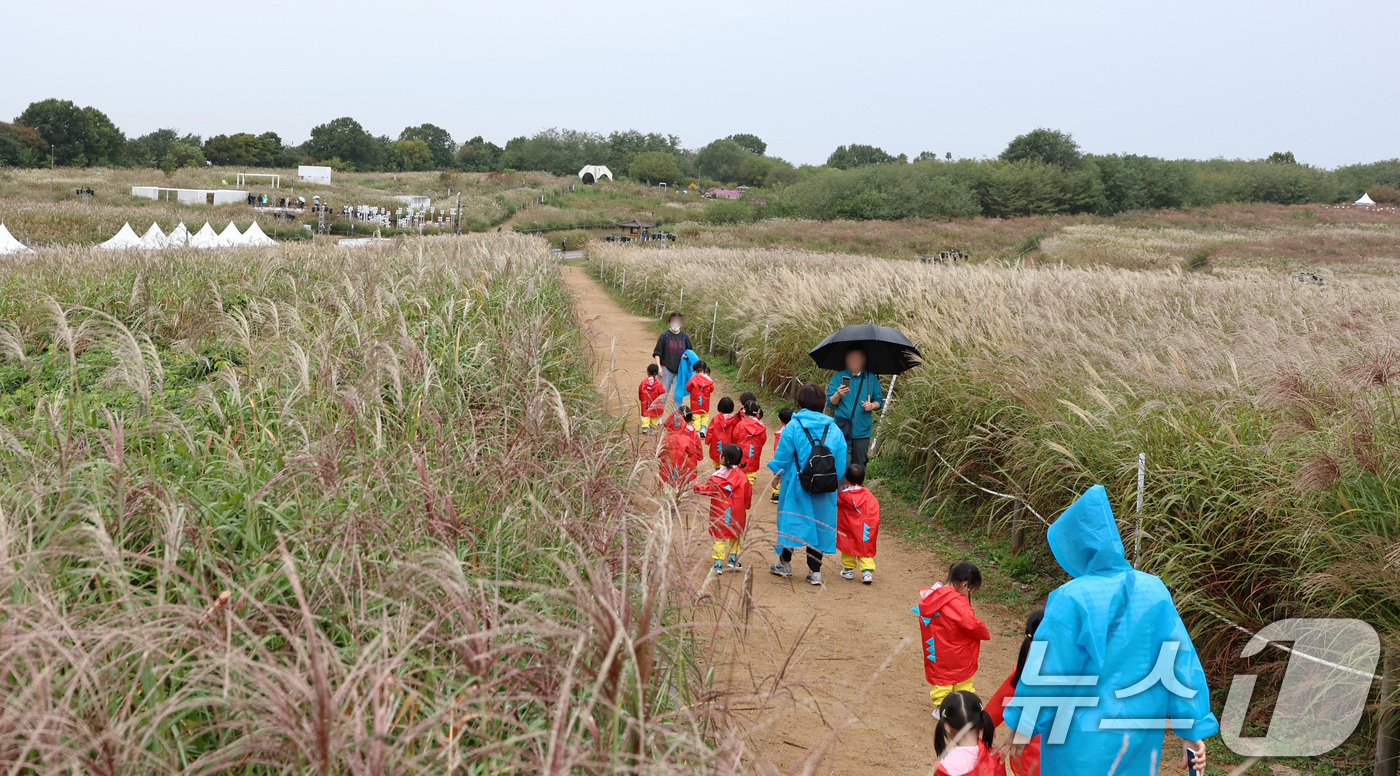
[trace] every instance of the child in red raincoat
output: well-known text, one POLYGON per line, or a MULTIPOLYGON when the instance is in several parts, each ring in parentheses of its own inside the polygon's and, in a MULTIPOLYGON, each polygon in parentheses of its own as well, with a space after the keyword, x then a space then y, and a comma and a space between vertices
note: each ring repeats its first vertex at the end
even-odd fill
POLYGON ((919 604, 913 609, 920 617, 926 679, 932 687, 930 696, 936 706, 951 693, 961 691, 975 692, 972 680, 977 670, 981 642, 992 639, 987 625, 977 617, 971 604, 971 596, 981 585, 981 571, 972 563, 964 561, 951 565, 946 581, 921 590, 919 604))
POLYGON ((647 365, 647 376, 639 386, 638 393, 640 406, 641 428, 643 434, 651 434, 655 433, 660 417, 663 413, 665 389, 664 385, 659 376, 659 368, 655 363, 647 365))
POLYGON ((722 397, 716 404, 717 413, 710 418, 705 441, 709 456, 716 466, 720 465, 723 446, 732 441, 732 429, 738 420, 733 399, 729 397, 722 397))
POLYGON ((744 414, 733 427, 730 434, 732 443, 739 446, 742 456, 741 466, 751 485, 756 481, 761 455, 767 440, 767 429, 762 420, 762 410, 756 401, 749 401, 744 408, 744 414))
POLYGON ((730 569, 743 569, 739 559, 741 540, 745 530, 747 510, 752 507, 752 487, 738 466, 741 459, 741 450, 732 443, 724 445, 722 453, 722 466, 714 472, 708 481, 695 489, 697 493, 711 496, 711 503, 709 525, 710 535, 715 539, 713 552, 714 574, 722 574, 726 567, 730 569))
MULTIPOLYGON (((785 427, 790 422, 794 411, 790 408, 784 408, 779 411, 779 428, 774 435, 774 449, 777 450, 779 444, 785 427)), ((775 481, 770 496, 771 503, 778 504, 780 500, 780 482, 775 481)))
POLYGON ((846 485, 838 489, 836 545, 841 554, 843 568, 839 575, 844 579, 853 580, 858 567, 864 584, 872 584, 879 525, 880 504, 873 494, 863 486, 865 466, 852 462, 846 469, 846 485))
POLYGON ((939 706, 940 718, 935 734, 934 747, 939 760, 935 776, 1005 776, 1005 766, 1001 755, 991 749, 995 727, 977 695, 969 691, 956 691, 946 696, 939 706))
POLYGON ((667 495, 674 495, 693 484, 696 477, 696 467, 703 454, 702 446, 698 435, 691 423, 692 413, 688 407, 680 406, 666 422, 667 434, 662 444, 659 474, 667 495))
MULTIPOLYGON (((1031 644, 1036 631, 1044 615, 1044 609, 1037 609, 1028 616, 1025 631, 1025 637, 1021 646, 1016 666, 1008 677, 988 702, 986 709, 994 725, 999 726, 1004 723, 1004 713, 1007 702, 1014 696, 1019 679, 1028 658, 1031 644)), ((1032 737, 1018 755, 1007 758, 1013 772, 1017 776, 1040 776, 1040 735, 1032 737)))
POLYGON ((693 366, 694 374, 687 384, 686 389, 690 395, 690 404, 694 418, 694 423, 702 440, 705 439, 709 423, 711 396, 715 389, 715 384, 710 375, 710 369, 705 361, 699 360, 693 366))

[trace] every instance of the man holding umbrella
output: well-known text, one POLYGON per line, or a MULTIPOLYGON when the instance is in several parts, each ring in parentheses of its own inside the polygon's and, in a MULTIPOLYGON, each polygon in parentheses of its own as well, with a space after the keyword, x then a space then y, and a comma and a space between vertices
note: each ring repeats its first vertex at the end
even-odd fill
POLYGON ((844 357, 844 368, 833 375, 827 389, 827 401, 839 426, 848 442, 849 462, 864 466, 867 462, 873 426, 873 413, 883 406, 884 394, 879 378, 867 370, 867 355, 863 346, 856 344, 847 348, 844 357))
POLYGON ((871 324, 847 326, 825 339, 808 353, 819 367, 835 371, 826 391, 827 404, 847 442, 850 463, 866 464, 873 434, 873 413, 883 408, 889 400, 878 375, 896 376, 921 363, 919 351, 904 335, 895 329, 871 324))

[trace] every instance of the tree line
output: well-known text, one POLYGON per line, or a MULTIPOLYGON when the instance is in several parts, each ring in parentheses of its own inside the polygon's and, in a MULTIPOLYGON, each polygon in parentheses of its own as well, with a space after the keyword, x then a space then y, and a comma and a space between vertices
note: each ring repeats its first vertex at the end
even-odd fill
POLYGON ((470 172, 539 171, 568 177, 587 164, 606 164, 615 176, 649 184, 739 185, 762 190, 744 201, 715 204, 707 217, 719 222, 778 216, 830 219, 886 219, 972 215, 1006 216, 1063 213, 1114 213, 1131 210, 1204 205, 1229 201, 1289 204, 1345 201, 1369 191, 1378 202, 1400 202, 1400 159, 1325 169, 1298 162, 1290 151, 1255 160, 1172 160, 1129 154, 1084 154, 1070 134, 1040 128, 1013 139, 996 159, 951 159, 951 154, 921 153, 912 159, 866 144, 839 145, 822 165, 796 165, 767 153, 768 145, 754 134, 734 134, 688 150, 675 135, 627 130, 607 134, 556 128, 510 139, 503 147, 478 136, 459 144, 446 129, 430 123, 404 128, 396 138, 374 135, 349 116, 312 127, 306 142, 292 146, 274 132, 242 132, 205 138, 164 128, 129 140, 103 111, 53 98, 33 103, 10 124, 0 123, 0 166, 60 165, 157 167, 167 172, 198 165, 283 168, 316 163, 347 171, 405 171, 456 169, 470 172))

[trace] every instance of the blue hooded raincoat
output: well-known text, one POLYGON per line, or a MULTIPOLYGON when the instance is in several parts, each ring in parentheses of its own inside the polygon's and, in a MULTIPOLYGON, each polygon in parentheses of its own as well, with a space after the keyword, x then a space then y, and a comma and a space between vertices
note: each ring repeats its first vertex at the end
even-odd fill
MULTIPOLYGON (((1057 744, 1051 736, 1057 705, 1046 706, 1032 719, 1033 706, 1008 705, 1004 717, 1009 728, 1042 734, 1041 769, 1043 776, 1081 776, 1085 774, 1156 774, 1163 760, 1179 760, 1180 751, 1162 752, 1165 722, 1185 740, 1200 740, 1219 732, 1218 722, 1210 710, 1209 691, 1202 666, 1167 588, 1158 577, 1135 570, 1129 565, 1105 489, 1096 484, 1070 506, 1047 531, 1048 543, 1058 563, 1073 579, 1049 594, 1043 620, 1034 637, 1032 656, 1014 695, 1017 700, 1073 697, 1075 704, 1066 739, 1057 744), (1036 649, 1044 649, 1044 660, 1036 678, 1028 677, 1036 649), (1095 683, 1064 684, 1065 677, 1097 676, 1095 683)), ((1069 715, 1072 705, 1062 703, 1060 715, 1069 715)))
POLYGON ((689 348, 682 355, 679 365, 675 382, 673 388, 673 397, 678 406, 690 395, 686 387, 694 373, 694 364, 700 359, 697 353, 689 348))
POLYGON ((836 553, 837 493, 811 494, 801 487, 800 474, 811 453, 812 443, 803 432, 804 427, 813 440, 821 441, 825 430, 825 444, 833 453, 837 472, 844 474, 847 464, 847 444, 833 418, 822 413, 803 409, 795 413, 784 429, 768 468, 781 476, 780 499, 777 511, 777 548, 812 547, 824 553, 836 553))

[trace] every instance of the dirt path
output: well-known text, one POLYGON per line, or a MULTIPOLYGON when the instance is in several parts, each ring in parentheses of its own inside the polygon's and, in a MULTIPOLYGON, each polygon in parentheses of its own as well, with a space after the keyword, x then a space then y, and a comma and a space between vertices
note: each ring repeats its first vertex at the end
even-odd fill
MULTIPOLYGON (((805 566, 801 554, 794 558, 792 579, 773 577, 767 570, 772 558, 776 511, 766 492, 756 493, 742 557, 750 578, 730 573, 717 580, 708 576, 708 548, 703 530, 695 533, 684 561, 694 568, 695 587, 721 599, 725 609, 742 607, 743 588, 750 586, 755 615, 741 636, 719 629, 716 644, 728 665, 728 679, 739 694, 765 698, 762 713, 753 712, 752 720, 763 727, 746 742, 758 760, 768 760, 785 772, 849 774, 928 773, 934 765, 932 708, 923 674, 916 619, 910 612, 920 588, 942 579, 949 562, 889 534, 880 537, 875 584, 869 586, 839 578, 839 559, 829 556, 823 568, 824 588, 814 588, 803 581, 805 566), (795 650, 790 666, 785 668, 790 650, 795 650)), ((576 295, 577 314, 593 346, 599 383, 614 413, 635 417, 636 387, 643 377, 656 339, 651 320, 628 313, 580 266, 564 266, 564 277, 576 295)), ((983 647, 975 684, 982 697, 989 697, 1013 668, 1025 614, 982 603, 977 608, 995 638, 983 647)), ((738 394, 720 379, 714 399, 738 394)), ((770 428, 776 426, 777 407, 767 407, 770 428)), ((761 471, 760 488, 768 481, 761 471)))

